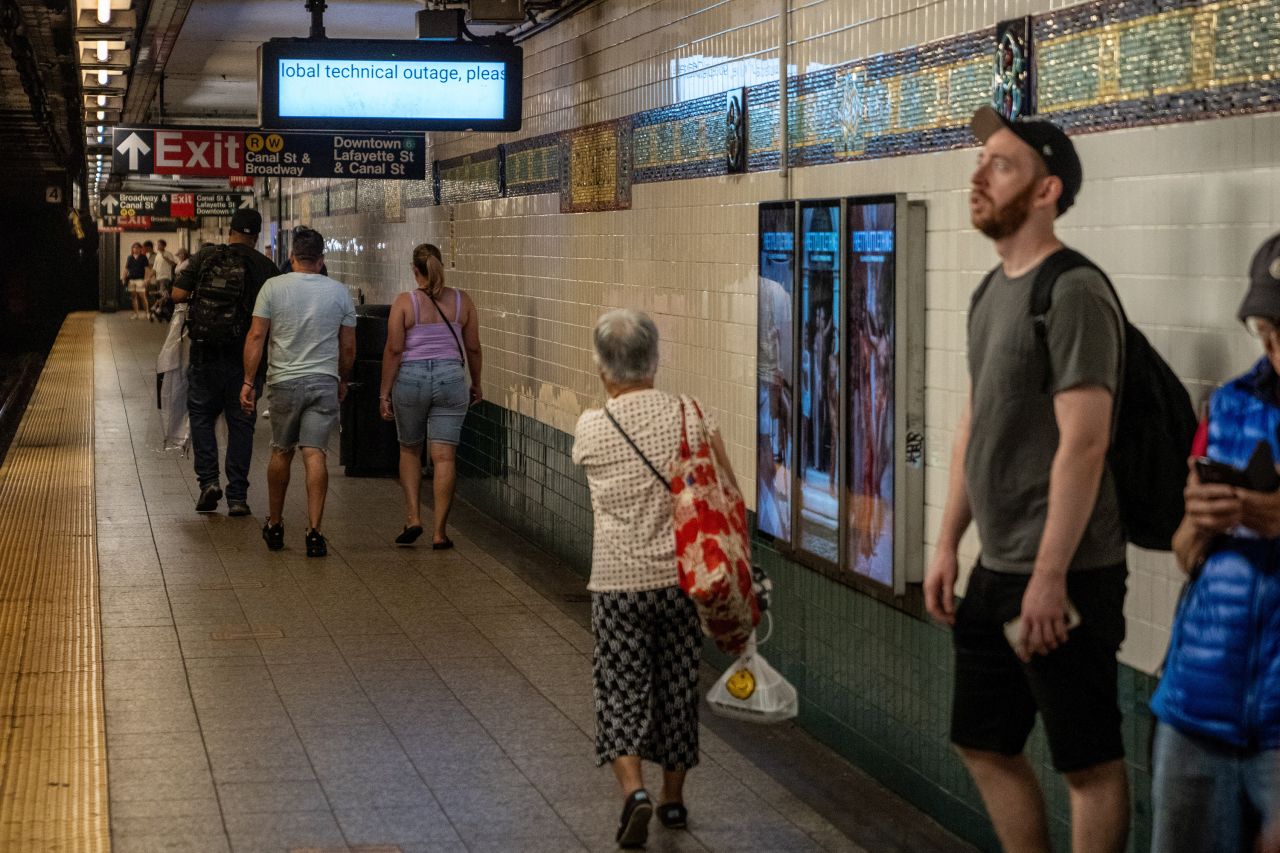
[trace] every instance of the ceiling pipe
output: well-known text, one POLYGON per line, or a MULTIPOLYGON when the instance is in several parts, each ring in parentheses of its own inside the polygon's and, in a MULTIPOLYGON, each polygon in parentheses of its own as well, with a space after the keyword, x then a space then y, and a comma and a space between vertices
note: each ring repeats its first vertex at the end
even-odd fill
POLYGON ((324 0, 306 0, 305 7, 311 16, 311 23, 309 37, 312 40, 326 40, 326 36, 323 17, 327 6, 324 0))

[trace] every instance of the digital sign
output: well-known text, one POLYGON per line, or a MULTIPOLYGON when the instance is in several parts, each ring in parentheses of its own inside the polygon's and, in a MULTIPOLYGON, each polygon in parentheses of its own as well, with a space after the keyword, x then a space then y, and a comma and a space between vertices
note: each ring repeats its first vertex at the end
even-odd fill
POLYGON ((522 49, 513 45, 425 41, 280 39, 262 44, 259 50, 260 121, 264 127, 297 129, 430 131, 439 130, 515 131, 521 127, 522 89, 522 49))
POLYGON ((785 543, 791 539, 791 485, 793 462, 792 439, 793 408, 796 402, 796 385, 794 373, 793 333, 795 249, 795 205, 789 202, 762 204, 759 211, 759 266, 757 379, 758 401, 757 434, 757 523, 761 531, 785 543))

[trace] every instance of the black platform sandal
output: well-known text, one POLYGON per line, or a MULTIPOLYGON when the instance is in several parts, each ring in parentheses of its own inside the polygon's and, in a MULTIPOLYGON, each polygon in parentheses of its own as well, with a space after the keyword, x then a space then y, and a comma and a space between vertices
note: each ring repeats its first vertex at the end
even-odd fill
POLYGON ((648 823, 653 813, 653 805, 647 790, 639 789, 631 794, 625 801, 616 836, 617 843, 624 849, 644 848, 648 833, 648 823))
POLYGON ((687 810, 683 803, 670 802, 660 805, 657 809, 658 817, 663 826, 669 829, 687 829, 687 810))

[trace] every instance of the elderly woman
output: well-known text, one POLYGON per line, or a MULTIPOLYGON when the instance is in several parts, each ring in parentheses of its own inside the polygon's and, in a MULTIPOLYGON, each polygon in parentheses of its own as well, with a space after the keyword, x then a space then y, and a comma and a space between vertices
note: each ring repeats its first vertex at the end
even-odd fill
POLYGON ((1172 542, 1178 565, 1190 578, 1175 615, 1163 676, 1150 705, 1158 721, 1154 745, 1152 789, 1154 852, 1280 850, 1280 494, 1274 460, 1280 459, 1280 233, 1261 245, 1251 264, 1250 285, 1237 315, 1258 341, 1263 354, 1247 372, 1217 389, 1193 447, 1194 460, 1185 486, 1185 517, 1172 542), (1260 828, 1265 835, 1255 848, 1260 828))
POLYGON ((381 417, 395 421, 400 445, 399 472, 406 505, 406 525, 394 541, 401 546, 412 545, 423 533, 420 512, 420 489, 423 442, 429 438, 433 472, 433 549, 440 550, 453 547, 445 529, 456 481, 456 451, 468 406, 480 402, 482 357, 477 312, 471 298, 459 289, 446 287, 440 251, 432 244, 420 244, 413 252, 412 267, 417 289, 400 294, 392 304, 383 359, 380 398, 381 417), (468 389, 467 368, 471 379, 468 389))
MULTIPOLYGON (((584 412, 577 425, 572 459, 586 469, 594 516, 594 540, 589 590, 592 594, 592 626, 596 638, 593 670, 597 731, 597 764, 610 762, 625 800, 616 839, 623 848, 641 847, 647 838, 649 820, 656 809, 664 827, 684 829, 688 815, 682 798, 685 775, 698 761, 698 672, 702 640, 696 609, 678 586, 671 494, 664 478, 678 454, 681 434, 680 399, 653 387, 658 361, 658 332, 651 318, 637 311, 616 310, 602 316, 594 329, 594 355, 607 396, 605 407, 584 412), (657 804, 643 786, 642 759, 663 766, 663 788, 657 804)), ((721 437, 708 419, 713 447, 724 472, 732 479, 721 437)))

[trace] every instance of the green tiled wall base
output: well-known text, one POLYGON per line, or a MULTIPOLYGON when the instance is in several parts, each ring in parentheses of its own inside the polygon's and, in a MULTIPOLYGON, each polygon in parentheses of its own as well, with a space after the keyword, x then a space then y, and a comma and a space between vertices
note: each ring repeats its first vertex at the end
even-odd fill
MULTIPOLYGON (((785 559, 765 542, 755 542, 755 557, 773 579, 774 633, 762 653, 796 685, 801 697, 800 723, 805 729, 961 837, 988 851, 999 849, 976 789, 948 743, 952 656, 948 632, 785 559)), ((591 554, 592 520, 585 474, 571 462, 572 437, 531 418, 485 402, 468 417, 459 456, 459 491, 464 497, 587 576, 591 554)), ((1133 826, 1129 849, 1138 853, 1149 851, 1151 822, 1149 744, 1152 721, 1146 704, 1155 686, 1155 678, 1121 666, 1120 696, 1133 799, 1133 826)), ((1067 795, 1062 778, 1052 771, 1042 729, 1037 725, 1027 749, 1047 794, 1055 845, 1060 851, 1070 849, 1067 795)), ((707 660, 721 668, 730 662, 708 645, 707 660)))

